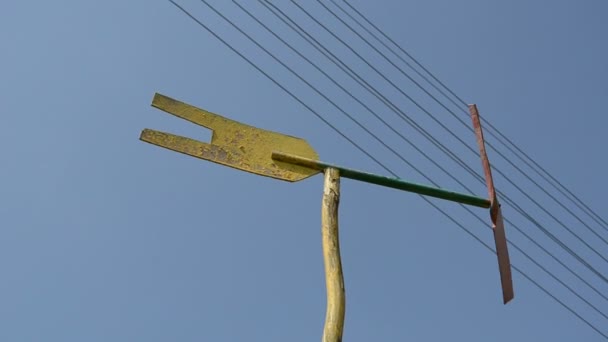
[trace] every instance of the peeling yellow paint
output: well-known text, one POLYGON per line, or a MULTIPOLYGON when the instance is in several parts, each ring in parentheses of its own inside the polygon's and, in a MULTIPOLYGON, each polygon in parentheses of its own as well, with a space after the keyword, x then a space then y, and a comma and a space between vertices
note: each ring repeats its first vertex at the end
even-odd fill
POLYGON ((212 130, 212 138, 210 144, 185 137, 149 129, 143 130, 140 139, 149 143, 178 152, 220 164, 256 174, 292 182, 301 180, 320 172, 317 170, 273 160, 272 151, 278 151, 316 160, 320 159, 313 148, 303 139, 261 129, 238 122, 176 100, 160 94, 155 94, 152 106, 183 119, 212 130))

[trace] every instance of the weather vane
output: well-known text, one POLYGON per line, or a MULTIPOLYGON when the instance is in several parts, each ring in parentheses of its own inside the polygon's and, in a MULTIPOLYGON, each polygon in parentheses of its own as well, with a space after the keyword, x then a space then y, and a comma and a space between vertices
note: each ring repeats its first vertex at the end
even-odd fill
POLYGON ((324 342, 341 342, 344 322, 345 306, 345 295, 338 235, 338 211, 340 191, 340 176, 374 184, 483 208, 489 208, 493 229, 504 303, 508 302, 514 297, 509 257, 502 215, 494 187, 490 165, 485 149, 485 144, 477 107, 473 105, 469 106, 479 148, 489 194, 489 199, 459 193, 409 182, 396 178, 391 178, 334 165, 320 161, 318 155, 310 145, 303 139, 261 129, 238 122, 170 98, 160 94, 155 94, 152 106, 183 119, 212 130, 212 138, 209 144, 185 137, 149 129, 143 129, 140 140, 178 152, 255 174, 291 182, 299 181, 321 172, 325 173, 322 207, 322 239, 327 291, 327 302, 326 317, 323 338, 324 342))

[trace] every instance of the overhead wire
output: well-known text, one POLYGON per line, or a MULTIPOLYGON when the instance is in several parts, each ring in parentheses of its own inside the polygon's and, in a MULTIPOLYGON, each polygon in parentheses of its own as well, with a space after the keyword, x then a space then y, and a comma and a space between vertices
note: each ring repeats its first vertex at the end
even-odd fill
POLYGON ((247 62, 259 72, 261 73, 281 89, 303 106, 334 131, 364 154, 375 162, 380 163, 374 156, 370 154, 358 144, 351 139, 342 132, 311 107, 304 102, 275 79, 254 63, 207 26, 201 22, 183 7, 172 0, 167 0, 170 2, 211 34, 217 39, 239 56, 247 62))
MULTIPOLYGON (((351 98, 358 103, 374 116, 382 122, 386 124, 384 120, 380 118, 377 113, 346 89, 338 82, 302 53, 287 42, 271 29, 235 0, 232 0, 241 10, 291 50, 320 72, 335 85, 351 98)), ((519 227, 507 218, 504 218, 506 222, 513 227, 539 248, 562 266, 591 289, 605 300, 608 301, 608 297, 573 270, 557 257, 536 241, 519 227)), ((415 149, 444 173, 459 184, 466 190, 473 194, 473 191, 463 183, 455 176, 438 163, 408 139, 389 125, 391 130, 415 149)), ((436 182, 431 179, 422 171, 404 158, 402 154, 398 154, 397 157, 434 185, 439 186, 436 182)), ((393 149, 391 152, 396 153, 393 149)))
MULTIPOLYGON (((468 104, 457 95, 422 64, 386 34, 372 22, 362 13, 347 1, 343 0, 345 3, 367 23, 377 31, 384 37, 399 49, 419 67, 431 77, 436 82, 458 100, 465 108, 468 104)), ((367 30, 368 33, 380 41, 374 34, 367 30)), ((443 92, 438 89, 437 90, 443 95, 443 92)), ((421 75, 419 75, 426 80, 427 78, 421 75)), ((332 0, 330 0, 335 4, 337 3, 332 0)), ((446 98, 450 98, 448 96, 444 95, 446 98)), ((428 81, 427 82, 432 84, 432 82, 428 81)), ((361 23, 360 26, 364 27, 361 23)), ((454 103, 453 99, 451 102, 454 103)), ((358 22, 355 18, 354 20, 358 22)))
MULTIPOLYGON (((310 14, 311 13, 301 6, 294 0, 290 0, 293 4, 303 12, 307 16, 316 23, 348 49, 386 81, 394 88, 441 126, 445 130, 453 136, 457 137, 455 133, 438 120, 432 113, 422 106, 386 76, 376 68, 365 58, 359 53, 349 44, 339 37, 323 23, 310 14)), ((590 250, 608 264, 608 258, 601 253, 578 234, 560 220, 537 201, 530 196, 526 191, 519 186, 509 177, 498 168, 493 170, 504 177, 507 182, 517 189, 522 194, 559 225, 567 231, 590 250)), ((484 179, 475 171, 468 167, 459 157, 458 159, 461 166, 469 171, 473 175, 477 175, 476 177, 481 183, 485 183, 484 179)), ((476 155, 479 155, 467 144, 459 137, 456 139, 476 155)), ((397 66, 384 55, 380 53, 383 57, 404 74, 403 70, 397 66)), ((448 153, 444 152, 453 159, 454 153, 448 153)), ((604 240, 601 236, 597 235, 603 241, 608 245, 608 241, 604 240)))
MULTIPOLYGON (((432 87, 444 97, 452 104, 456 107, 460 109, 462 107, 458 103, 443 90, 429 79, 429 77, 425 75, 421 72, 414 66, 406 60, 401 56, 396 53, 383 41, 379 39, 376 35, 363 25, 355 18, 349 13, 345 10, 334 0, 330 0, 340 11, 344 13, 353 21, 361 27, 370 35, 380 42, 383 46, 394 54, 407 66, 432 87)), ((416 64, 429 74, 431 73, 423 66, 418 63, 416 64)), ((441 81, 437 80, 432 73, 430 76, 442 85, 441 81)), ((406 53, 409 58, 413 59, 410 55, 406 53)), ((463 106, 467 106, 466 102, 463 106)))
MULTIPOLYGON (((473 191, 469 188, 460 180, 447 171, 446 169, 430 157, 408 138, 383 119, 377 112, 372 109, 356 96, 323 70, 315 63, 287 42, 236 1, 232 0, 239 8, 276 38, 280 41, 292 51, 307 62, 323 75, 352 99, 364 108, 377 119, 389 128, 392 132, 398 136, 410 146, 423 155, 437 167, 450 176, 455 181, 470 193, 473 194, 473 191)), ((393 149, 390 149, 390 151, 420 174, 424 176, 424 173, 406 159, 399 153, 393 149)), ((376 140, 381 140, 377 135, 373 135, 376 140)))
MULTIPOLYGON (((207 31, 246 61, 258 71, 271 80, 275 84, 320 119, 331 128, 348 141, 377 163, 390 173, 396 176, 395 173, 368 153, 334 126, 326 120, 317 112, 309 106, 298 97, 282 85, 271 76, 254 63, 207 26, 174 1, 170 0, 169 1, 207 31)), ((530 281, 569 311, 605 338, 608 339, 608 336, 603 333, 591 323, 579 314, 537 282, 517 267, 513 266, 515 270, 521 274, 530 281)), ((447 213, 424 197, 423 198, 466 232, 491 251, 493 251, 491 247, 485 243, 473 234, 464 226, 447 213)), ((206 1, 202 0, 201 1, 211 7, 206 1)))
MULTIPOLYGON (((257 0, 263 5, 284 23, 287 25, 333 63, 344 71, 343 67, 348 70, 347 74, 363 87, 369 91, 391 109, 397 115, 432 143, 436 147, 446 154, 477 179, 481 183, 485 184, 485 180, 475 171, 470 168, 466 163, 419 125, 397 106, 389 100, 360 76, 322 44, 312 36, 279 8, 270 2, 265 0, 257 0), (328 57, 329 53, 333 58, 328 57), (313 45, 310 40, 314 41, 313 45)), ((529 220, 534 226, 538 228, 553 241, 573 257, 606 283, 608 283, 608 278, 599 271, 577 253, 570 248, 537 221, 528 214, 508 196, 500 191, 497 192, 503 196, 506 204, 512 205, 516 212, 520 213, 523 217, 529 220)))
MULTIPOLYGON (((489 133, 492 136, 527 165, 530 168, 582 211, 584 212, 603 228, 608 232, 608 223, 553 176, 522 150, 515 143, 489 122, 482 118, 485 124, 490 128, 489 133), (530 164, 530 162, 542 171, 542 173, 530 164), (513 150, 514 147, 519 153, 513 150), (560 186, 555 185, 554 182, 560 186)), ((467 103, 425 67, 413 56, 404 49, 401 45, 397 43, 363 14, 347 1, 343 2, 368 24, 410 59, 429 76, 441 86, 437 86, 402 57, 397 53, 369 29, 353 16, 345 10, 334 0, 329 0, 352 20, 414 71, 449 101, 457 107, 462 108, 456 102, 443 91, 439 88, 441 87, 448 92, 464 106, 466 107, 467 103)), ((535 184, 544 191, 544 188, 535 184)), ((526 177, 528 173, 523 173, 526 177)))
MULTIPOLYGON (((468 124, 459 116, 436 97, 430 93, 430 92, 395 63, 346 22, 325 4, 321 0, 316 0, 320 5, 334 17, 376 52, 380 55, 401 73, 444 109, 463 126, 470 131, 474 132, 471 126, 468 124)), ((490 142, 485 143, 522 175, 535 185, 539 189, 589 230, 593 234, 608 246, 608 241, 598 233, 577 215, 540 185, 518 166, 516 165, 490 142)), ((469 149, 473 154, 479 156, 478 152, 469 147, 465 142, 459 139, 459 141, 469 149)), ((468 116, 470 114, 459 105, 458 108, 468 116)), ((450 134, 455 135, 452 131, 442 124, 441 127, 450 132, 450 134)), ((331 0, 334 5, 346 13, 340 6, 336 4, 335 0, 331 0)), ((506 177, 502 171, 493 167, 496 172, 506 177)), ((402 59, 408 67, 412 68, 411 64, 402 59)), ((294 3, 297 4, 294 0, 290 0, 294 3)), ((534 204, 541 205, 536 203, 534 204)))
MULTIPOLYGON (((274 36, 289 48, 318 70, 332 82, 377 118, 378 114, 363 103, 356 97, 323 71, 313 62, 279 36, 235 1, 233 0, 234 3, 274 36)), ((512 226, 529 240, 563 266, 579 279, 581 280, 604 299, 608 299, 605 295, 575 272, 536 241, 525 232, 517 225, 505 217, 505 221, 512 226)), ((383 120, 379 118, 382 122, 423 156, 466 190, 473 194, 471 189, 464 184, 450 172, 440 165, 426 153, 416 146, 407 138, 394 130, 393 126, 389 125, 383 120)), ((600 273, 596 270, 581 257, 553 235, 532 218, 527 217, 549 236, 553 241, 573 255, 573 257, 583 264, 598 276, 608 282, 604 275, 600 273)), ((339 62, 337 65, 342 71, 348 74, 354 71, 342 62, 327 49, 317 50, 330 60, 339 62), (332 54, 330 57, 327 53, 332 54)), ((287 22, 283 20, 283 23, 295 31, 305 40, 314 47, 318 49, 315 43, 321 45, 318 41, 304 31, 306 36, 302 35, 291 23, 296 25, 301 30, 294 21, 287 22), (309 40, 309 36, 314 42, 309 40)), ((372 87, 365 81, 357 76, 356 82, 363 87, 372 87)), ((395 108, 397 107, 380 94, 374 93, 382 101, 391 105, 395 108)), ((418 168, 412 166, 415 171, 426 178, 426 174, 422 173, 418 168)), ((267 9, 277 15, 274 9, 261 2, 267 9)), ((405 162, 411 166, 411 162, 405 162)), ((524 211, 521 215, 527 215, 524 211)), ((508 199, 507 203, 512 203, 508 199)), ((513 206, 518 206, 514 202, 513 206)))
MULTIPOLYGON (((548 177, 557 184, 560 186, 559 187, 548 181, 548 182, 567 198, 572 202, 580 209, 593 219, 597 223, 601 226, 608 231, 608 223, 585 203, 545 169, 540 165, 532 158, 511 141, 507 140, 508 142, 524 156, 544 173, 548 177), (563 191, 567 192, 572 198, 566 196, 563 191), (564 190, 562 191, 560 188, 560 187, 564 190)), ((507 139, 501 132, 495 129, 498 135, 507 139)), ((533 170, 535 169, 531 167, 533 170)), ((539 172, 535 170, 535 172, 539 172)))
MULTIPOLYGON (((517 249, 529 259, 568 289, 605 318, 608 318, 604 313, 577 293, 570 287, 551 273, 517 246, 513 246, 517 249)), ((214 12, 230 23, 233 27, 243 34, 251 41, 272 57, 277 58, 266 49, 261 47, 259 43, 232 22, 204 1, 214 12)), ((401 155, 393 149, 388 149, 394 154, 435 186, 440 187, 437 183, 426 174, 414 166, 401 155)), ((379 116, 367 106, 363 104, 328 75, 322 71, 323 75, 325 76, 348 95, 359 103, 377 118, 379 116)), ((353 117, 349 115, 339 106, 335 102, 328 100, 326 96, 316 89, 313 89, 342 113, 346 115, 352 120, 356 121, 353 117)), ((295 49, 290 48, 314 67, 321 71, 317 66, 295 49)), ((440 169, 458 182, 469 191, 472 191, 463 184, 458 181, 453 175, 439 165, 440 169)), ((232 1, 265 28, 268 28, 254 17, 239 4, 234 0, 232 1)), ((483 224, 485 223, 479 216, 463 205, 460 206, 478 219, 483 224)), ((437 166, 438 164, 424 152, 418 149, 419 152, 437 166)), ((583 281, 603 297, 605 297, 601 292, 587 282, 583 281)), ((378 141, 379 137, 370 131, 365 131, 378 141)), ((273 32, 270 32, 282 42, 290 47, 286 42, 273 32)), ((291 73, 302 79, 293 69, 287 67, 291 73)), ((397 174, 385 168, 388 171, 397 178, 397 174)), ((410 144, 411 142, 401 135, 399 135, 410 144)), ((310 83, 306 82, 309 87, 313 87, 310 83)), ((526 236, 533 241, 528 235, 522 232, 526 236)), ((285 63, 279 62, 285 67, 285 63)), ((386 122, 380 119, 385 125, 386 122)))

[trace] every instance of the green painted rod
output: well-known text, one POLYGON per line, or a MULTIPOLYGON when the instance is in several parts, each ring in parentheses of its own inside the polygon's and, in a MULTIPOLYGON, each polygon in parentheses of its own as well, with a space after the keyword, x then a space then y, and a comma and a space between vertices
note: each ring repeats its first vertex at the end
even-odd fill
POLYGON ((272 159, 278 161, 310 168, 322 171, 328 168, 334 168, 339 170, 341 176, 348 178, 378 185, 397 189, 443 199, 483 208, 490 208, 491 202, 487 199, 478 197, 454 192, 409 182, 396 178, 392 178, 355 170, 342 167, 326 163, 320 161, 275 151, 272 154, 272 159))

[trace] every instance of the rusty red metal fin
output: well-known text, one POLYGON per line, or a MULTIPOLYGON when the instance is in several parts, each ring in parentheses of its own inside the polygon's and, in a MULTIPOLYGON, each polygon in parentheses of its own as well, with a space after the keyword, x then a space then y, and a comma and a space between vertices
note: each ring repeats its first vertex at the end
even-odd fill
POLYGON ((514 298, 514 293, 512 279, 510 260, 508 250, 505 229, 501 209, 497 197, 493 181, 491 169, 485 147, 485 143, 482 129, 478 110, 476 104, 471 104, 469 108, 476 136, 477 141, 480 151, 480 155, 485 175, 486 182, 491 203, 490 212, 497 256, 502 288, 504 305, 514 298))

